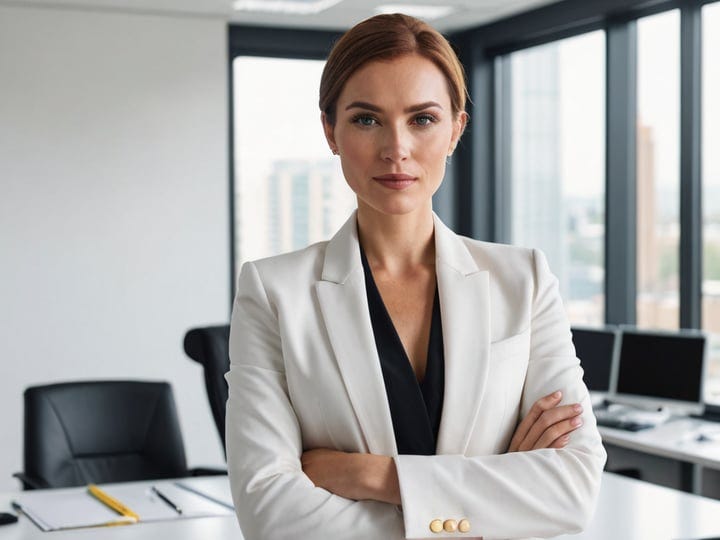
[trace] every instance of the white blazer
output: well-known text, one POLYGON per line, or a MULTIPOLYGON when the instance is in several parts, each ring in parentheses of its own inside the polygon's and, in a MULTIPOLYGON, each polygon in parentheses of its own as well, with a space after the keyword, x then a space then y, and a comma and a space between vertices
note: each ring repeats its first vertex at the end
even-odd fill
POLYGON ((460 537, 492 539, 549 536, 579 531, 593 514, 605 456, 554 276, 540 251, 472 240, 454 234, 435 216, 436 271, 441 310, 445 366, 445 393, 436 456, 397 455, 390 413, 370 320, 356 224, 355 213, 329 242, 322 242, 297 252, 243 264, 231 322, 229 388, 226 430, 229 476, 240 525, 246 540, 324 539, 370 540, 460 537), (399 507, 375 501, 351 501, 314 486, 301 469, 301 452, 320 447, 393 456, 396 462, 403 506, 399 507), (581 402, 584 425, 572 433, 566 448, 505 453, 518 422, 538 398, 562 389, 564 403, 581 402), (432 533, 428 525, 435 519, 467 519, 472 527, 468 533, 432 533))

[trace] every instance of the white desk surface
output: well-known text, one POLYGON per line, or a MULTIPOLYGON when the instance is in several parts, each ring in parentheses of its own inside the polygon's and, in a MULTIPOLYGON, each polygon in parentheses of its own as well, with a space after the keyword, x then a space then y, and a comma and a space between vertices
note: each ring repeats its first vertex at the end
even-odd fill
POLYGON ((583 533, 558 537, 564 540, 673 540, 698 539, 712 537, 720 537, 720 501, 698 496, 609 473, 604 473, 597 509, 592 521, 583 533))
MULTIPOLYGON (((608 473, 604 474, 597 512, 585 532, 575 535, 564 535, 556 540, 657 540, 696 539, 713 536, 720 536, 720 502, 608 473)), ((0 526, 0 540, 76 539, 85 540, 205 540, 243 540, 235 516, 191 519, 123 526, 43 533, 23 515, 17 524, 0 526)), ((14 493, 0 493, 0 511, 8 511, 14 493)), ((228 481, 225 477, 215 477, 218 482, 228 481)))
POLYGON ((720 435, 720 423, 682 417, 671 420, 654 428, 634 432, 607 427, 599 426, 603 442, 663 457, 680 460, 715 469, 720 469, 720 437, 711 441, 698 442, 697 437, 700 433, 714 433, 720 435))

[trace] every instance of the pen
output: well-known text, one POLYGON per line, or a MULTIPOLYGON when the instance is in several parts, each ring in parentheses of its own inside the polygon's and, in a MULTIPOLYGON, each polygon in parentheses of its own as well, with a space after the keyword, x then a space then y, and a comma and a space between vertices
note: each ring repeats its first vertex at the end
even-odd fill
POLYGON ((178 506, 165 495, 154 486, 151 487, 152 492, 156 494, 159 498, 175 510, 178 514, 182 514, 182 509, 178 506))

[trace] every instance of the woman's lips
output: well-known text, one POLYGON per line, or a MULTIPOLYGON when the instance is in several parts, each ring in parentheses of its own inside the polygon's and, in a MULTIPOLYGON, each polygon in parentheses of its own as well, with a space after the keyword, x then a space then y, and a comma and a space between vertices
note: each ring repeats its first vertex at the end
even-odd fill
POLYGON ((410 175, 399 173, 395 173, 391 174, 387 174, 373 177, 374 180, 386 187, 391 189, 400 190, 407 188, 416 181, 416 177, 410 175))

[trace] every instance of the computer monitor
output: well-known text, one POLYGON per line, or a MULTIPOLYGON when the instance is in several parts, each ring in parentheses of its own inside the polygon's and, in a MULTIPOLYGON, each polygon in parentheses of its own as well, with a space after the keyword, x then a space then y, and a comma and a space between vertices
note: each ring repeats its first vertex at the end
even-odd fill
POLYGON ((707 349, 706 344, 706 337, 702 332, 694 331, 665 332, 659 331, 645 331, 623 328, 619 336, 619 352, 613 367, 611 391, 611 401, 644 407, 666 407, 673 412, 688 414, 699 414, 703 412, 703 387, 707 349))
POLYGON ((589 391, 594 392, 609 392, 610 388, 611 372, 616 341, 617 329, 608 327, 601 328, 572 327, 572 337, 576 352, 584 372, 583 379, 589 391))

